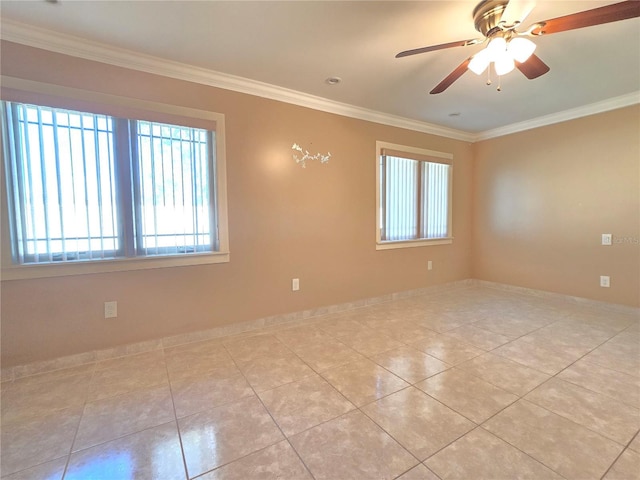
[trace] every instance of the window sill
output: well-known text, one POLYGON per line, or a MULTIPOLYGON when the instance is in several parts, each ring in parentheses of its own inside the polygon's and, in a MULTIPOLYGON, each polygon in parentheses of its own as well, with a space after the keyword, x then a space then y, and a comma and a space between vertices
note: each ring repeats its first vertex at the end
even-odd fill
POLYGON ((420 247, 427 246, 451 244, 453 243, 453 237, 447 237, 449 238, 426 239, 409 240, 397 241, 379 241, 376 245, 376 250, 384 250, 404 248, 420 247))
POLYGON ((180 255, 174 255, 134 258, 87 261, 80 261, 69 263, 56 263, 2 266, 1 275, 1 281, 65 276, 150 269, 222 263, 230 262, 230 252, 217 252, 215 253, 180 255))

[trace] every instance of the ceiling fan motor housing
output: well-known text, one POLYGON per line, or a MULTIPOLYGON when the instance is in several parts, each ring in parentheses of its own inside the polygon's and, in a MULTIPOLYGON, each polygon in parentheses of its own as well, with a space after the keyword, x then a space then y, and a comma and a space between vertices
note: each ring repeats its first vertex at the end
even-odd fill
POLYGON ((475 8, 473 12, 473 16, 475 28, 486 37, 489 37, 501 30, 499 23, 508 3, 508 0, 482 0, 475 8))

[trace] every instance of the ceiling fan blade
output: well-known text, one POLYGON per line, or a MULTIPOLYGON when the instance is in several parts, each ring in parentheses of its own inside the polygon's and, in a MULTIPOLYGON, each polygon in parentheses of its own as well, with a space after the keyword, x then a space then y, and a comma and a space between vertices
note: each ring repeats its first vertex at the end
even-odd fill
POLYGON ((457 47, 461 47, 478 44, 482 42, 482 40, 476 39, 469 40, 459 41, 436 45, 409 50, 404 51, 397 54, 394 58, 399 58, 428 52, 450 48, 457 47))
POLYGON ((541 25, 532 29, 531 33, 534 35, 550 34, 591 26, 593 26, 638 17, 640 16, 640 1, 634 0, 629 0, 593 9, 540 22, 541 25))
POLYGON ((438 94, 443 92, 467 71, 468 67, 471 57, 470 57, 453 70, 450 74, 435 87, 430 91, 430 94, 438 94))
POLYGON ((507 25, 514 25, 522 23, 535 7, 535 0, 509 0, 509 1, 501 17, 500 22, 503 22, 507 25))
POLYGON ((534 79, 539 77, 543 75, 549 71, 550 67, 544 63, 541 59, 534 54, 532 54, 525 62, 521 63, 516 62, 516 67, 529 79, 534 79))

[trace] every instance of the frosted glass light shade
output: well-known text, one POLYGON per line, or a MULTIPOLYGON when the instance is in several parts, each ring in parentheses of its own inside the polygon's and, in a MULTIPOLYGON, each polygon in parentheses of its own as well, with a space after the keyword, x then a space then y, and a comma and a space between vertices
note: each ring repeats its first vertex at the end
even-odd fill
POLYGON ((494 63, 494 67, 497 75, 500 76, 504 75, 510 72, 515 68, 515 64, 513 58, 505 50, 499 57, 495 58, 494 63))
POLYGON ((491 56, 489 51, 485 48, 473 56, 467 68, 477 75, 482 74, 486 70, 489 65, 491 61, 491 56))
POLYGON ((507 46, 507 50, 513 59, 520 63, 526 62, 536 49, 536 44, 528 39, 520 37, 515 38, 511 39, 507 46))
POLYGON ((490 53, 491 57, 491 61, 495 61, 496 58, 505 52, 507 47, 506 40, 502 37, 496 37, 491 40, 486 48, 490 53))
POLYGON ((472 57, 468 65, 468 69, 478 75, 482 74, 493 61, 496 74, 500 76, 504 75, 512 71, 515 67, 515 62, 522 63, 529 59, 536 48, 536 44, 528 39, 519 37, 511 38, 508 43, 504 37, 494 37, 490 41, 487 47, 472 57))

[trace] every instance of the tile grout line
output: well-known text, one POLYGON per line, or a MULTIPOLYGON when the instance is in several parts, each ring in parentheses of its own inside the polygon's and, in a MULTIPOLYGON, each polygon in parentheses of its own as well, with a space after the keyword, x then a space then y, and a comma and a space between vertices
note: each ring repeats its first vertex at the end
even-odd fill
MULTIPOLYGON (((291 442, 288 436, 284 432, 269 410, 264 403, 262 399, 251 384, 242 370, 237 363, 236 359, 232 356, 224 343, 223 346, 245 380, 253 392, 255 396, 280 432, 285 441, 287 442, 309 474, 311 478, 315 480, 315 477, 309 468, 291 442)), ((281 343, 297 357, 297 355, 290 348, 274 335, 273 336, 276 340, 281 343)), ((262 448, 257 451, 261 451, 274 445, 281 442, 282 440, 262 448)), ((252 452, 241 458, 244 458, 257 452, 252 452)), ((233 461, 241 460, 239 458, 233 461)), ((233 463, 231 461, 227 464, 233 463)), ((222 465, 216 468, 220 468, 222 465)))
MULTIPOLYGON (((457 438, 436 452, 426 459, 425 460, 425 461, 429 458, 434 455, 441 450, 442 450, 464 436, 465 435, 474 430, 481 425, 500 413, 507 408, 512 405, 516 402, 520 400, 524 400, 524 396, 525 396, 537 388, 550 380, 560 373, 562 371, 567 368, 568 368, 579 360, 581 359, 589 353, 608 341, 619 333, 619 332, 608 338, 610 339, 605 340, 600 344, 596 346, 591 350, 590 350, 581 357, 577 359, 572 363, 559 372, 554 375, 550 376, 550 378, 546 380, 521 396, 517 394, 514 396, 519 397, 515 400, 501 409, 483 422, 479 424, 470 419, 469 419, 465 416, 451 407, 443 403, 436 398, 432 397, 427 393, 415 386, 419 382, 425 380, 423 379, 418 382, 413 383, 407 382, 409 385, 400 390, 388 394, 374 400, 360 407, 356 406, 357 411, 358 410, 371 420, 388 435, 392 438, 398 443, 399 443, 397 439, 383 428, 374 421, 376 420, 371 419, 361 408, 365 406, 375 402, 381 399, 403 390, 412 386, 416 388, 423 393, 427 395, 431 398, 435 400, 439 403, 465 418, 466 418, 473 423, 476 427, 457 438)), ((547 326, 550 325, 557 323, 565 319, 565 317, 553 321, 541 326, 536 329, 532 331, 515 338, 509 342, 506 342, 504 345, 511 342, 526 336, 547 326)), ((375 363, 375 364, 384 368, 384 366, 379 365, 372 359, 367 355, 361 353, 356 350, 340 341, 338 337, 332 337, 335 339, 339 342, 344 344, 346 347, 356 351, 357 352, 362 355, 369 360, 375 363)), ((523 452, 518 448, 503 439, 501 439, 524 454, 531 458, 537 462, 542 464, 544 465, 541 461, 534 458, 525 452, 523 452)), ((319 375, 333 387, 336 391, 342 395, 331 383, 327 381, 320 371, 317 371, 311 367, 314 372, 319 375)), ((368 327, 375 331, 380 335, 390 338, 393 338, 381 332, 378 332, 377 328, 368 327)), ((492 351, 498 348, 503 345, 499 345, 494 348, 494 349, 486 351, 483 353, 471 359, 476 358, 492 351)), ((332 419, 321 423, 308 429, 302 431, 306 431, 328 422, 329 421, 334 420, 332 419)), ((355 361, 351 361, 344 364, 338 365, 330 368, 337 368, 341 367, 350 363, 352 363, 355 361)), ((412 348, 411 345, 404 342, 400 341, 403 345, 412 348)), ((481 319, 471 322, 467 323, 470 325, 477 322, 483 320, 481 319)), ((463 340, 459 340, 463 343, 465 343, 474 347, 476 347, 473 345, 468 343, 463 340)), ((502 388, 492 384, 490 382, 486 382, 497 388, 499 388, 504 391, 502 388)), ((587 428, 579 424, 576 424, 573 420, 567 419, 568 420, 577 425, 587 428)), ((383 353, 386 351, 393 350, 393 348, 390 348, 392 349, 382 351, 377 353, 383 353)), ((452 369, 453 368, 457 366, 453 364, 453 366, 447 369, 448 370, 452 369)), ((444 333, 434 332, 440 335, 447 334, 445 333, 444 333)), ((341 416, 345 415, 351 412, 346 413, 334 418, 338 418, 341 416)), ((439 372, 435 374, 431 376, 431 377, 437 375, 443 372, 439 372)), ((477 377, 484 381, 487 381, 483 379, 472 374, 472 375, 477 377)), ((559 415, 555 413, 550 411, 551 414, 557 415, 559 415)), ((417 460, 421 463, 419 459, 412 454, 417 460)), ((549 468, 556 473, 552 468, 545 465, 548 468, 549 468)), ((394 373, 389 371, 389 373, 390 373, 397 377, 394 373)), ((544 372, 539 372, 547 375, 549 375, 548 374, 544 372)), ((601 435, 601 434, 597 432, 593 432, 599 435, 601 435)), ((496 333, 494 332, 488 331, 490 332, 488 333, 496 333)), ((286 347, 289 348, 288 345, 285 344, 286 347)), ((275 332, 274 334, 274 338, 276 336, 275 332)), ((427 355, 429 354, 422 352, 423 353, 427 355)), ((544 408, 546 411, 547 409, 543 407, 540 408, 544 408)), ((398 377, 405 381, 407 381, 399 377, 398 377)), ((540 406, 536 404, 536 406, 540 407, 540 406)), ((560 415, 559 414, 560 417, 565 418, 560 415)), ((492 435, 496 435, 490 432, 492 435)), ((525 366, 525 367, 530 368, 532 367, 529 367, 525 366)), ((366 327, 368 326, 364 325, 362 325, 366 327)), ((301 361, 303 361, 304 362, 305 361, 301 359, 301 361)), ((512 393, 507 391, 506 391, 508 393, 512 393)), ((404 446, 402 447, 406 450, 404 446)), ((401 348, 399 347, 394 347, 397 348, 401 348)), ((293 353, 295 354, 295 350, 293 353)), ((299 432, 297 433, 301 433, 303 432, 299 432)), ((437 357, 433 357, 436 358, 437 360, 437 357)), ((414 467, 411 468, 415 468, 415 465, 414 467)), ((427 327, 422 327, 425 328, 427 327)), ((465 362, 460 362, 463 363, 465 362)), ((277 388, 279 387, 274 387, 277 388)))
MULTIPOLYGON (((131 393, 152 389, 157 389, 159 385, 154 385, 152 386, 121 393, 107 397, 101 398, 91 401, 86 398, 83 404, 81 413, 73 440, 70 447, 70 451, 67 455, 67 462, 64 470, 62 480, 67 473, 70 457, 74 454, 88 450, 105 444, 114 441, 119 440, 156 427, 166 425, 173 422, 165 422, 147 427, 112 438, 107 440, 101 441, 95 444, 73 451, 73 447, 75 443, 81 422, 84 415, 84 411, 87 404, 99 401, 112 399, 118 397, 130 394, 131 393)), ((93 377, 96 372, 100 370, 93 369, 92 373, 92 377, 89 382, 89 386, 93 381, 93 377)), ((51 413, 54 413, 65 409, 60 409, 51 413)), ((169 380, 168 382, 169 390, 171 391, 169 380)), ((175 417, 175 406, 174 408, 174 419, 175 417)), ((177 428, 177 420, 174 420, 176 423, 177 428)), ((163 353, 163 360, 164 358, 164 351, 163 353)), ((173 397, 172 399, 172 406, 173 404, 173 397)), ((165 367, 166 369, 166 362, 165 367)), ((168 374, 167 379, 168 381, 168 374)), ((31 468, 33 467, 26 467, 31 468)))
MULTIPOLYGON (((420 389, 416 384, 451 369, 455 367, 453 364, 443 371, 434 374, 413 383, 397 375, 376 362, 369 356, 362 354, 365 358, 384 369, 393 375, 409 384, 408 385, 394 392, 391 392, 375 399, 361 406, 356 406, 357 410, 361 412, 366 417, 371 421, 386 434, 390 437, 406 451, 416 459, 419 463, 410 468, 407 472, 419 465, 424 465, 425 461, 439 451, 445 448, 475 429, 480 425, 439 400, 420 389), (429 456, 423 461, 414 454, 381 425, 368 415, 363 409, 365 407, 390 396, 413 387, 418 391, 432 399, 443 406, 471 422, 475 427, 456 438, 429 456)), ((396 348, 402 348, 400 347, 395 347, 388 350, 377 352, 375 355, 387 352, 396 348)), ((405 347, 414 348, 409 344, 402 342, 405 347)), ((417 349, 415 350, 427 356, 432 356, 417 349)), ((436 357, 432 357, 447 365, 450 365, 436 357)), ((433 331, 439 335, 441 335, 441 333, 433 331)), ((428 468, 426 464, 424 468, 428 468)), ((406 473, 405 471, 400 476, 406 473)))
POLYGON ((72 441, 69 448, 69 451, 61 479, 64 480, 65 476, 67 475, 69 466, 73 452, 73 448, 75 444, 79 431, 88 401, 89 390, 94 378, 96 370, 94 365, 91 371, 91 377, 88 383, 85 398, 82 407, 81 411, 72 441))
MULTIPOLYGON (((245 458, 253 454, 264 450, 280 442, 276 442, 244 455, 243 455, 226 463, 223 463, 209 470, 199 473, 195 476, 191 477, 186 468, 186 455, 182 454, 185 461, 185 469, 187 472, 187 479, 191 480, 199 478, 206 474, 217 470, 227 465, 245 458)), ((191 413, 180 418, 185 418, 200 414, 201 413, 222 407, 250 397, 244 397, 226 401, 213 407, 191 413)), ((220 345, 230 358, 234 365, 238 370, 254 393, 257 397, 257 395, 238 366, 235 360, 228 351, 222 342, 220 345)), ((177 421, 177 413, 176 415, 176 423, 177 421)))
MULTIPOLYGON (((587 355, 611 340, 625 330, 634 325, 631 325, 623 330, 613 335, 591 349, 559 371, 554 374, 550 374, 546 372, 522 363, 516 360, 494 353, 494 354, 528 368, 530 368, 539 372, 553 377, 570 367, 578 361, 583 359, 587 355)), ((559 319, 529 332, 501 345, 485 352, 487 353, 491 353, 511 343, 521 339, 548 326, 552 325, 561 321, 564 319, 559 319)), ((552 347, 545 347, 555 352, 560 352, 560 350, 552 347)), ((602 368, 608 368, 619 373, 625 373, 618 370, 607 367, 602 368)))
POLYGON ((632 437, 624 447, 623 449, 611 464, 602 476, 600 480, 604 479, 609 472, 624 453, 628 450, 630 450, 629 446, 635 439, 635 438, 640 436, 640 430, 638 430, 635 435, 632 436, 632 437))
MULTIPOLYGON (((395 442, 405 451, 418 461, 418 464, 411 467, 410 470, 421 464, 422 462, 419 458, 389 432, 368 415, 362 408, 394 394, 412 387, 411 383, 395 392, 391 392, 363 405, 357 405, 350 400, 323 376, 322 378, 347 400, 355 406, 355 411, 357 411, 371 421, 375 426, 379 428, 395 442)), ((367 356, 363 355, 367 360, 372 361, 376 366, 377 364, 367 356)), ((393 375, 408 383, 409 383, 394 374, 393 375)), ((347 412, 340 416, 346 415, 352 412, 347 412)))
MULTIPOLYGON (((618 442, 612 439, 607 436, 605 436, 601 433, 594 430, 589 427, 580 424, 571 419, 552 411, 545 407, 523 397, 529 394, 534 390, 538 388, 551 380, 555 378, 561 373, 572 366, 579 361, 583 359, 592 352, 599 348, 606 343, 619 334, 621 332, 618 332, 594 347, 578 358, 573 362, 560 370, 553 375, 548 379, 543 382, 526 394, 521 397, 520 399, 531 403, 535 405, 539 408, 543 409, 554 415, 558 416, 592 432, 617 444, 620 445, 618 442)), ((606 472, 608 472, 615 462, 619 457, 625 451, 626 447, 623 446, 623 449, 613 462, 612 462, 606 472)), ((600 393, 579 385, 578 386, 593 393, 600 393)), ((497 414, 491 417, 482 423, 484 424, 497 415, 497 414)), ((631 442, 635 436, 634 435, 627 445, 631 443, 631 442)), ((623 331, 632 326, 633 324, 625 328, 623 331)), ((511 445, 511 443, 503 439, 505 441, 511 445)), ((513 444, 514 448, 519 448, 514 445, 513 444)), ((563 381, 560 377, 558 380, 563 381)), ((557 323, 556 321, 552 323, 557 323)), ((606 475, 606 473, 602 476, 606 475)))
MULTIPOLYGON (((441 401, 425 392, 417 387, 415 387, 426 395, 445 406, 464 418, 472 422, 475 426, 470 430, 442 447, 425 459, 423 463, 448 447, 460 439, 479 428, 491 434, 535 461, 546 467, 563 478, 566 478, 540 460, 532 456, 518 447, 512 444, 507 440, 490 431, 483 427, 484 424, 501 413, 505 410, 524 398, 516 394, 517 399, 501 408, 486 419, 480 423, 477 423, 456 410, 451 406, 445 404, 441 401)), ((554 412, 550 412, 550 413, 554 414, 554 412)))
MULTIPOLYGON (((416 457, 394 437, 367 415, 361 408, 352 402, 330 382, 322 375, 322 372, 335 368, 339 368, 354 362, 357 360, 347 362, 343 364, 335 365, 328 369, 321 371, 317 371, 310 365, 297 355, 297 353, 279 339, 276 339, 285 345, 297 357, 306 365, 319 377, 346 401, 351 404, 354 408, 337 416, 314 425, 292 435, 295 436, 332 421, 347 415, 356 411, 358 411, 371 421, 386 434, 396 442, 404 450, 415 458, 419 463, 410 468, 413 468, 422 463, 419 458, 416 457)), ((276 422, 271 413, 263 402, 258 393, 253 390, 265 409, 269 414, 274 422, 281 431, 283 435, 310 473, 312 473, 300 455, 291 442, 289 438, 280 428, 279 424, 276 422)), ((359 354, 371 361, 370 359, 356 350, 340 341, 337 337, 331 337, 346 347, 357 352, 359 354)), ((301 380, 294 380, 294 381, 281 385, 277 386, 269 390, 273 390, 282 386, 291 384, 301 380)), ((401 391, 412 386, 410 384, 397 391, 401 391)), ((392 392, 380 398, 383 398, 397 392, 392 392)), ((367 405, 374 402, 370 402, 364 405, 367 405)), ((313 479, 316 477, 311 474, 313 479)), ((275 334, 273 336, 277 338, 275 334)))
MULTIPOLYGON (((70 461, 70 457, 75 454, 100 446, 113 441, 119 440, 156 427, 168 424, 172 422, 166 422, 144 428, 131 432, 81 448, 74 451, 73 447, 77 438, 87 404, 98 401, 107 400, 132 393, 150 389, 157 389, 158 385, 134 390, 91 401, 88 400, 88 391, 83 404, 78 422, 73 439, 69 448, 69 453, 64 455, 67 459, 61 480, 68 472, 68 468, 70 461)), ((45 461, 41 463, 30 466, 13 473, 18 473, 23 471, 63 457, 62 456, 45 461)), ((74 407, 65 407, 65 408, 54 410, 45 415, 48 416, 53 414, 74 407)), ((91 373, 92 377, 89 381, 87 388, 92 384, 94 374, 99 371, 94 369, 91 373)), ((33 416, 32 421, 40 417, 33 416)), ((66 378, 77 376, 83 374, 77 374, 66 378)))
MULTIPOLYGON (((154 428, 172 423, 171 421, 153 425, 106 440, 100 442, 93 445, 90 445, 75 451, 71 451, 69 455, 69 459, 61 480, 63 480, 66 475, 71 455, 91 449, 105 444, 114 441, 129 437, 134 435, 154 428)), ((86 405, 89 403, 111 399, 133 393, 151 389, 156 389, 161 385, 152 385, 152 386, 121 393, 107 397, 97 399, 90 402, 86 398, 80 420, 71 448, 73 448, 79 429, 86 405)), ((167 370, 167 381, 174 411, 174 421, 176 425, 176 429, 179 436, 179 440, 182 448, 182 444, 180 434, 175 416, 175 408, 169 380, 168 372, 165 360, 165 370, 167 370)), ((93 380, 93 375, 101 370, 93 369, 91 383, 93 380)), ((164 351, 162 351, 163 359, 164 362, 164 351)), ((183 464, 184 462, 184 454, 183 456, 183 464)), ((186 473, 186 466, 185 468, 185 475, 186 473)))
POLYGON ((163 345, 161 349, 165 368, 169 390, 176 429, 181 452, 183 466, 185 474, 185 478, 189 479, 190 477, 187 465, 184 444, 182 438, 182 433, 180 428, 176 410, 172 384, 166 359, 166 351, 163 345))
MULTIPOLYGON (((494 414, 479 425, 481 427, 489 421, 507 408, 519 401, 524 401, 529 402, 539 408, 541 408, 552 414, 571 422, 573 424, 586 429, 608 440, 620 445, 617 441, 613 440, 599 432, 597 432, 586 426, 580 424, 571 419, 552 411, 547 408, 529 400, 524 397, 536 389, 553 379, 562 372, 576 363, 594 350, 598 348, 610 340, 613 336, 598 345, 552 376, 518 399, 494 414)), ((540 460, 533 457, 505 439, 488 430, 490 433, 504 441, 521 452, 537 461, 561 476, 563 476, 551 467, 545 464, 540 460)), ((626 448, 623 445, 623 449, 606 471, 608 471, 622 454, 626 448)), ((631 440, 629 443, 633 440, 633 436, 631 440)))
MULTIPOLYGON (((464 436, 480 427, 481 428, 486 431, 482 426, 492 418, 496 416, 500 413, 520 400, 524 400, 528 401, 524 397, 550 380, 554 378, 562 372, 583 358, 594 350, 598 348, 609 341, 623 331, 624 331, 634 325, 632 324, 619 332, 611 336, 606 340, 596 346, 555 374, 551 376, 540 384, 534 387, 523 395, 516 394, 517 400, 510 403, 498 411, 482 422, 478 424, 461 413, 455 410, 454 408, 439 401, 437 398, 433 397, 426 392, 425 392, 418 387, 414 384, 410 385, 413 386, 427 395, 440 403, 446 407, 454 411, 458 414, 471 421, 477 426, 468 432, 467 432, 460 437, 454 440, 429 456, 425 461, 425 462, 430 458, 446 448, 453 443, 464 436)), ((524 337, 549 325, 552 325, 559 322, 564 320, 566 316, 562 318, 549 323, 529 332, 518 337, 502 345, 496 347, 468 360, 469 361, 491 352, 502 346, 517 340, 524 337)), ((559 475, 564 478, 563 476, 547 465, 546 465, 541 461, 533 457, 526 452, 522 451, 517 447, 506 440, 499 437, 493 433, 489 431, 489 433, 499 438, 503 441, 524 454, 530 458, 543 465, 559 475)), ((608 437, 604 437, 601 433, 593 431, 589 428, 582 425, 578 424, 572 420, 565 417, 549 410, 541 406, 534 403, 535 405, 548 411, 552 414, 557 415, 568 420, 577 425, 587 429, 609 440, 612 440, 608 437)), ((486 380, 470 372, 467 372, 478 378, 504 391, 506 391, 501 387, 497 386, 486 380)), ((617 460, 617 458, 625 451, 626 447, 625 447, 614 461, 609 467, 609 470, 617 460)), ((447 371, 457 367, 459 365, 466 362, 465 361, 453 366, 445 371, 447 371)), ((476 321, 468 323, 468 325, 472 325, 482 320, 482 319, 476 321)), ((439 372, 431 377, 438 375, 444 372, 439 372)), ((461 339, 462 343, 465 343, 469 344, 469 343, 461 339)), ((539 372, 544 374, 549 375, 545 372, 539 372)), ((528 368, 532 368, 524 365, 522 365, 528 368)), ((496 333, 494 332, 488 331, 491 333, 496 333)), ((475 347, 476 346, 471 344, 470 345, 475 347)), ((506 393, 512 393, 511 391, 506 393)), ((630 444, 633 439, 629 442, 630 444)), ((533 369, 537 371, 539 370, 533 369)), ((590 389, 586 389, 590 391, 590 389)))
MULTIPOLYGON (((419 465, 424 463, 427 459, 431 457, 433 454, 430 455, 423 460, 422 460, 414 454, 398 440, 388 431, 384 427, 379 424, 364 411, 359 408, 360 412, 365 416, 390 437, 417 460, 419 465)), ((428 396, 437 402, 443 405, 447 408, 453 410, 436 399, 430 396, 413 385, 409 385, 398 391, 380 398, 365 405, 363 407, 377 402, 378 400, 411 388, 415 388, 422 393, 428 396)), ((446 445, 447 446, 461 438, 471 431, 475 430, 475 427, 470 430, 464 433, 457 437, 446 445)), ((469 419, 454 411, 454 413, 458 414, 464 418, 470 421, 477 427, 477 424, 469 419)), ((417 465, 414 465, 410 470, 416 467, 417 465)))
MULTIPOLYGON (((451 406, 447 405, 440 400, 416 386, 416 384, 424 380, 421 380, 405 388, 415 388, 422 393, 457 414, 471 422, 474 426, 474 427, 435 451, 420 463, 424 464, 428 460, 454 443, 470 433, 480 428, 495 436, 506 443, 519 451, 528 457, 548 468, 555 473, 559 473, 552 468, 546 465, 541 461, 528 454, 506 440, 489 431, 482 427, 482 425, 508 408, 523 398, 516 394, 517 399, 503 407, 482 422, 478 423, 459 412, 451 406)), ((437 375, 444 372, 440 372, 432 376, 432 377, 437 375)), ((450 370, 456 366, 454 366, 444 371, 450 370)), ((563 478, 566 478, 559 474, 557 474, 563 478)), ((372 418, 371 420, 375 422, 372 418)))

